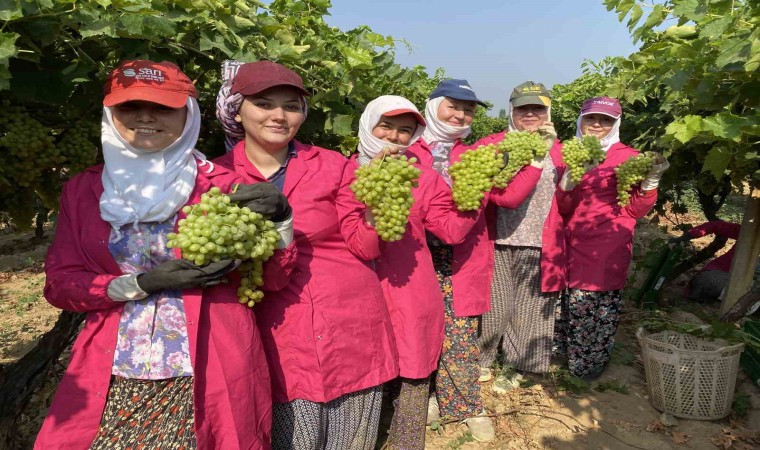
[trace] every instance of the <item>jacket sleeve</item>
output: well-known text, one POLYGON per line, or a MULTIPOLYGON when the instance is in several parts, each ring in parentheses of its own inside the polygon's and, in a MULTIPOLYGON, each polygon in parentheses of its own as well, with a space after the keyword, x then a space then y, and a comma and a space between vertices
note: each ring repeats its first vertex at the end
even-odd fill
POLYGON ((697 238, 712 234, 732 239, 738 239, 741 227, 741 225, 720 220, 710 221, 689 230, 688 233, 692 238, 697 238))
POLYGON ((84 264, 85 259, 78 234, 74 228, 71 215, 71 206, 75 204, 76 199, 65 184, 62 194, 54 241, 49 248, 45 262, 45 268, 46 278, 44 290, 44 296, 51 305, 61 309, 77 312, 85 312, 106 309, 122 305, 122 303, 113 301, 107 294, 109 283, 117 277, 116 275, 92 272, 84 264))
POLYGON ((263 291, 277 291, 282 289, 289 283, 292 272, 296 265, 298 252, 295 239, 285 248, 276 250, 272 256, 263 264, 263 277, 264 284, 259 288, 263 291))
POLYGON ((457 208, 453 200, 450 189, 440 175, 436 174, 431 177, 430 185, 426 190, 429 197, 426 214, 423 219, 424 227, 446 244, 455 245, 462 243, 470 232, 485 208, 484 204, 476 211, 461 212, 457 208))
POLYGON ((528 197, 535 187, 541 175, 541 169, 531 166, 525 166, 517 173, 505 188, 501 189, 494 188, 490 192, 489 201, 500 207, 507 208, 516 208, 528 197))
POLYGON ((644 217, 650 212, 657 200, 657 189, 647 191, 643 191, 637 187, 631 194, 630 203, 625 207, 625 211, 634 218, 638 219, 644 217))
POLYGON ((380 239, 373 227, 365 222, 365 206, 356 199, 350 187, 355 178, 353 174, 358 165, 353 161, 345 160, 341 181, 336 195, 335 204, 338 216, 338 224, 342 235, 350 251, 359 258, 365 260, 372 260, 380 257, 380 239))

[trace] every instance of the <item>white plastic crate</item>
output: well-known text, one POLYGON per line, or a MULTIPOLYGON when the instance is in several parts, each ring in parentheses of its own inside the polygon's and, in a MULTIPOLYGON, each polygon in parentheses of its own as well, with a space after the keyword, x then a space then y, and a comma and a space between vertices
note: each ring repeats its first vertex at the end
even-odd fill
POLYGON ((664 331, 651 334, 640 328, 636 334, 642 349, 646 379, 652 405, 659 410, 680 418, 703 420, 713 420, 720 419, 728 415, 731 409, 740 357, 745 344, 728 345, 724 340, 707 340, 671 331, 664 331))

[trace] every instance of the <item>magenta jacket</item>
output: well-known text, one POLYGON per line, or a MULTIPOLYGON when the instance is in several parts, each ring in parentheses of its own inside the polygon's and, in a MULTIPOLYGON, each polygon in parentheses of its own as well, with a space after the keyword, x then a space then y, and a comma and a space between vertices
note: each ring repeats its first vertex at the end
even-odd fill
MULTIPOLYGON (((354 179, 355 165, 338 152, 295 142, 296 155, 289 160, 283 190, 293 210, 294 241, 298 250, 297 262, 289 283, 282 290, 268 294, 264 301, 254 307, 271 371, 274 403, 283 403, 298 399, 320 402, 327 402, 343 395, 379 385, 398 376, 398 358, 390 318, 381 287, 370 261, 380 256, 380 245, 378 235, 364 220, 365 206, 357 201, 349 187, 354 179)), ((232 151, 214 161, 240 174, 249 182, 262 182, 264 178, 246 156, 244 142, 239 142, 232 151)))
MULTIPOLYGON (((739 224, 719 220, 704 223, 687 231, 688 235, 692 238, 697 238, 712 234, 736 240, 739 237, 741 225, 739 224)), ((734 253, 734 245, 727 252, 711 261, 704 266, 700 271, 712 270, 716 270, 729 273, 734 253)))
MULTIPOLYGON (((564 224, 562 217, 559 213, 556 197, 554 197, 548 214, 543 225, 542 236, 541 261, 541 286, 543 292, 555 292, 563 290, 567 284, 565 266, 566 266, 564 224)), ((566 169, 566 165, 562 162, 561 143, 557 139, 549 152, 549 156, 557 169, 559 181, 566 169)), ((495 143, 502 141, 507 131, 503 131, 485 137, 475 143, 473 147, 495 143)), ((491 202, 501 207, 515 207, 502 205, 498 196, 491 196, 491 202)), ((495 213, 488 216, 489 225, 493 222, 493 236, 495 236, 495 213)), ((537 171, 540 179, 541 169, 537 171)))
MULTIPOLYGON (((397 242, 381 242, 381 256, 375 260, 375 268, 384 290, 398 348, 400 376, 412 379, 426 378, 437 368, 444 335, 444 309, 443 298, 426 241, 426 230, 432 233, 442 241, 450 245, 462 243, 481 215, 483 210, 468 212, 459 212, 453 202, 449 186, 436 171, 416 163, 421 172, 418 185, 412 192, 414 203, 411 209, 406 234, 397 242)), ((356 155, 350 159, 355 161, 356 155)))
POLYGON ((629 205, 622 207, 618 206, 617 193, 617 180, 613 169, 630 158, 637 155, 638 151, 621 143, 616 143, 607 152, 607 156, 602 163, 585 174, 576 188, 567 192, 557 191, 559 210, 565 219, 568 262, 567 269, 569 287, 590 291, 610 291, 624 288, 631 259, 633 234, 637 219, 645 216, 653 207, 657 199, 657 190, 641 191, 638 187, 634 188, 629 205))
MULTIPOLYGON (((87 449, 95 437, 105 407, 123 303, 111 300, 107 294, 108 284, 115 278, 123 274, 107 248, 111 225, 100 218, 99 201, 103 189, 100 166, 93 166, 64 185, 55 238, 49 249, 45 265, 46 279, 44 294, 49 303, 58 308, 87 314, 85 324, 72 349, 70 361, 35 443, 35 449, 87 449)), ((193 399, 198 449, 270 449, 271 401, 268 368, 253 311, 237 302, 236 282, 203 289, 182 290, 194 376, 193 399)), ((195 187, 188 204, 198 203, 200 195, 216 185, 227 192, 232 182, 242 182, 240 177, 218 166, 208 173, 207 165, 199 168, 195 187)), ((291 246, 273 257, 282 269, 269 272, 282 275, 274 284, 281 284, 295 261, 295 247, 291 246)))
MULTIPOLYGON (((486 217, 490 217, 489 222, 493 222, 495 211, 492 207, 486 209, 485 213, 479 216, 471 231, 460 244, 454 245, 454 254, 452 264, 453 303, 455 316, 460 317, 481 315, 490 310, 490 291, 494 264, 493 223, 487 223, 486 217)), ((506 188, 492 190, 487 200, 500 206, 511 208, 518 206, 530 193, 535 186, 540 176, 540 170, 533 167, 526 167, 520 171, 506 188)), ((424 140, 420 139, 407 150, 407 155, 416 157, 424 167, 433 167, 433 158, 430 148, 424 140)), ((472 148, 458 141, 452 149, 450 159, 452 163, 458 161, 462 153, 472 148)))

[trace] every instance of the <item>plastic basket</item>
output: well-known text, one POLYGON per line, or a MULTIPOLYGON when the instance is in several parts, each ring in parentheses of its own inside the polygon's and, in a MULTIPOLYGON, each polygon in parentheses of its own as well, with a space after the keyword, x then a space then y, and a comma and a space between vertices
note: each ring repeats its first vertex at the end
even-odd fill
POLYGON ((724 340, 705 340, 686 334, 669 331, 664 331, 651 334, 640 328, 636 334, 642 349, 647 384, 652 405, 659 410, 680 418, 703 420, 713 420, 720 419, 728 415, 731 408, 740 359, 744 344, 728 345, 724 340))

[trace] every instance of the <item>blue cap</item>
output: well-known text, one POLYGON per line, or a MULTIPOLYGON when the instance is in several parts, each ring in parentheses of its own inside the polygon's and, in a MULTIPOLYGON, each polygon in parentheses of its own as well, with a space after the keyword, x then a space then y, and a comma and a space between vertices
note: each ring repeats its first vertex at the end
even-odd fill
POLYGON ((430 99, 440 97, 447 97, 459 100, 468 101, 473 101, 483 106, 487 106, 484 102, 478 99, 474 91, 466 80, 460 79, 448 79, 440 82, 439 84, 429 97, 430 99))

